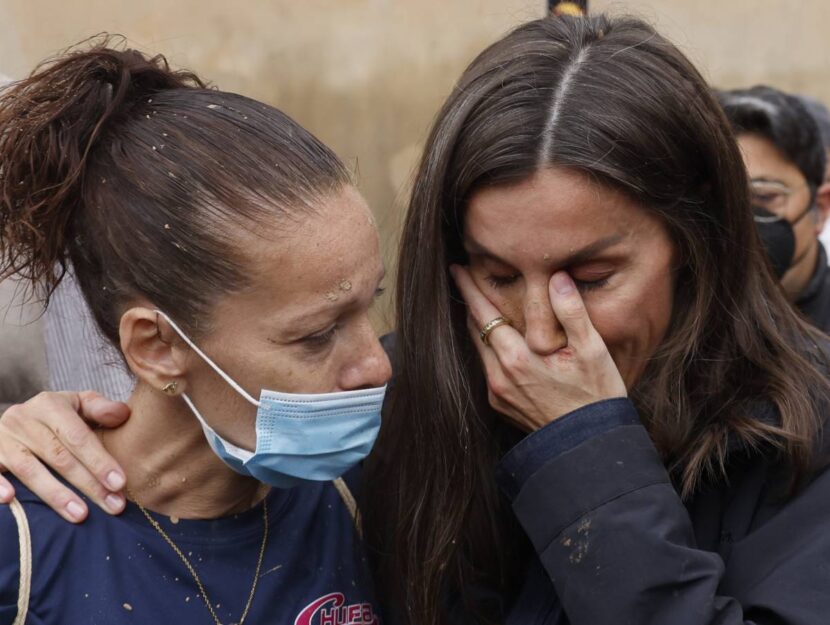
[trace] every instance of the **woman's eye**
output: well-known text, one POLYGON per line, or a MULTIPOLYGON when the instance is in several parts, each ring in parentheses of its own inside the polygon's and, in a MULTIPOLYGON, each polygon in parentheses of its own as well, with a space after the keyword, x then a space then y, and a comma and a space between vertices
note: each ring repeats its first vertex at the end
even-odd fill
POLYGON ((503 276, 491 275, 486 277, 485 279, 492 287, 497 289, 501 288, 505 288, 512 285, 517 282, 519 278, 519 274, 515 274, 508 276, 503 276))
POLYGON ((572 277, 578 289, 583 293, 592 291, 606 286, 609 280, 609 277, 605 277, 597 280, 579 280, 572 277))
POLYGON ((335 325, 325 331, 307 336, 301 340, 304 345, 310 349, 320 349, 328 345, 332 340, 336 334, 337 326, 335 325))

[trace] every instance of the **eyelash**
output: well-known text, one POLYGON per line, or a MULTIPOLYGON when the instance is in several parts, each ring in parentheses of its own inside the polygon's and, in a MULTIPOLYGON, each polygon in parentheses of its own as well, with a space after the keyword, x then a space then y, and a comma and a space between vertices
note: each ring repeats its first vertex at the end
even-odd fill
POLYGON ((505 288, 512 285, 517 281, 519 277, 518 275, 506 276, 496 276, 492 275, 486 277, 486 280, 493 288, 498 289, 505 288))
MULTIPOLYGON (((515 283, 519 279, 519 274, 509 276, 489 276, 485 279, 493 288, 498 289, 506 288, 515 283)), ((607 285, 609 278, 607 277, 593 281, 582 281, 574 279, 577 288, 582 292, 590 292, 602 288, 607 285)))
POLYGON ((306 347, 312 350, 321 349, 330 343, 334 337, 339 326, 335 325, 323 332, 305 337, 303 341, 306 347))

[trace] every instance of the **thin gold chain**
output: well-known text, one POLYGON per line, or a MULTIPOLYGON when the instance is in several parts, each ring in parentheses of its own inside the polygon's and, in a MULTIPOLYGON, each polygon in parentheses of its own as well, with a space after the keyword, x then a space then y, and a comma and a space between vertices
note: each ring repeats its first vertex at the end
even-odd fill
MULTIPOLYGON (((165 540, 183 562, 195 581, 202 597, 216 625, 222 625, 212 604, 209 599, 204 586, 198 574, 188 559, 159 524, 128 490, 127 493, 136 504, 149 522, 165 540)), ((268 538, 268 514, 266 497, 263 501, 263 521, 264 527, 263 538, 259 554, 253 582, 248 599, 238 625, 243 625, 251 606, 256 590, 268 538)))

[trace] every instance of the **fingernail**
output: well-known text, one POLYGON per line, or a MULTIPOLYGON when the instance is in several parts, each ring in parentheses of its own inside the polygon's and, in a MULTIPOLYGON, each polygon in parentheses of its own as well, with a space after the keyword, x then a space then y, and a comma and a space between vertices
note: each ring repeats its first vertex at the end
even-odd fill
POLYGON ((554 289, 559 295, 566 295, 570 293, 574 290, 574 283, 568 274, 564 272, 559 272, 553 276, 552 280, 554 289))
POLYGON ((105 497, 105 504, 110 511, 116 512, 120 512, 124 505, 124 501, 123 497, 114 494, 110 494, 105 497))
POLYGON ((84 511, 83 507, 75 501, 71 501, 67 504, 66 509, 69 515, 74 519, 79 519, 83 517, 84 511))
POLYGON ((115 491, 120 490, 124 487, 125 483, 124 477, 118 472, 113 470, 108 473, 106 477, 106 481, 107 485, 110 489, 115 491))
POLYGON ((4 501, 11 499, 11 493, 10 489, 6 486, 4 485, 0 485, 0 498, 4 501))

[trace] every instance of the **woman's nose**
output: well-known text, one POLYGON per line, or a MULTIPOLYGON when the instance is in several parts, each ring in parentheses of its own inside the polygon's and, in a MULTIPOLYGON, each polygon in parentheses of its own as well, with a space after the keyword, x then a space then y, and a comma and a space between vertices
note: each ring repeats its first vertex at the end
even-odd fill
POLYGON ((385 385, 392 376, 391 363, 374 330, 369 326, 362 332, 359 344, 354 346, 353 357, 353 362, 346 366, 342 380, 341 387, 345 390, 354 390, 365 388, 379 387, 385 385))
POLYGON ((556 318, 550 303, 547 289, 538 293, 529 291, 524 305, 525 339, 531 351, 541 355, 550 354, 567 345, 567 338, 561 325, 556 318))

